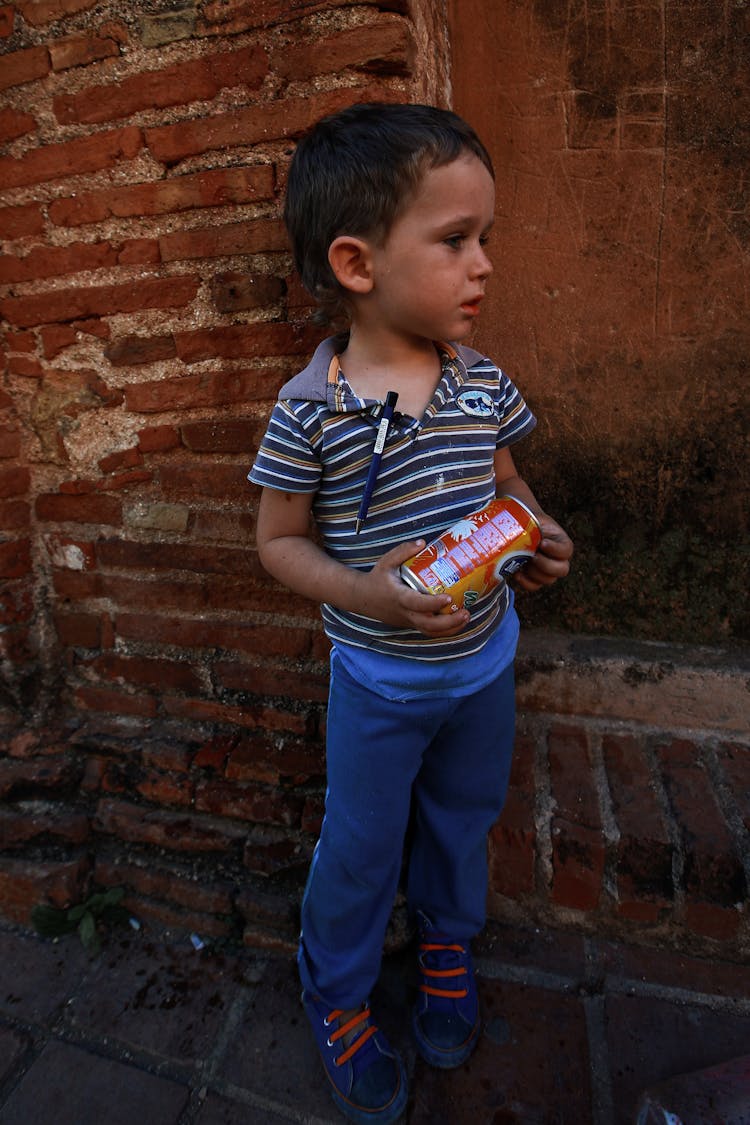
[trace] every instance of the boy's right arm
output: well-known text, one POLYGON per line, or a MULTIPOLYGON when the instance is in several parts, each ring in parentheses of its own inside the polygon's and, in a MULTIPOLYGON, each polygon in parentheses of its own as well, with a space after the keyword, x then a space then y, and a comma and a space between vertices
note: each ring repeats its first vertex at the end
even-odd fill
POLYGON ((406 542, 392 549, 377 562, 371 571, 364 572, 345 565, 328 556, 310 537, 311 493, 288 493, 264 487, 261 496, 257 523, 256 540, 261 563, 271 575, 294 592, 318 602, 328 602, 343 611, 366 616, 393 626, 415 629, 429 637, 447 637, 460 632, 470 620, 466 609, 451 615, 439 613, 450 602, 450 596, 422 594, 406 585, 399 576, 398 567, 425 545, 423 540, 406 542))

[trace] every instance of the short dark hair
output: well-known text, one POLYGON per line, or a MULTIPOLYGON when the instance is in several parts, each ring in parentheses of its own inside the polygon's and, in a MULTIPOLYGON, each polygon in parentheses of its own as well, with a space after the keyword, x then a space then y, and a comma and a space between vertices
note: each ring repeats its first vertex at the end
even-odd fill
POLYGON ((415 194, 425 171, 455 161, 464 151, 475 154, 495 179, 490 156, 474 130, 458 114, 432 106, 414 104, 364 103, 351 106, 318 122, 299 142, 290 166, 284 214, 296 266, 304 284, 319 305, 316 319, 321 323, 335 323, 346 315, 346 295, 329 266, 328 251, 333 240, 341 234, 385 240, 393 223, 415 194))

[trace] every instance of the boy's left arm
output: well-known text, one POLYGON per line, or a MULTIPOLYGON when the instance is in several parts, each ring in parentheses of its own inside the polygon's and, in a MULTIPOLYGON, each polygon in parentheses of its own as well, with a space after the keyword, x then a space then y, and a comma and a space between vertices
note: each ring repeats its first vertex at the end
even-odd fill
POLYGON ((497 496, 507 494, 516 497, 530 509, 538 519, 542 532, 542 540, 534 558, 514 576, 516 584, 527 591, 535 591, 568 575, 573 549, 573 544, 566 532, 558 523, 545 513, 526 482, 518 474, 510 450, 505 447, 496 451, 494 461, 497 496))

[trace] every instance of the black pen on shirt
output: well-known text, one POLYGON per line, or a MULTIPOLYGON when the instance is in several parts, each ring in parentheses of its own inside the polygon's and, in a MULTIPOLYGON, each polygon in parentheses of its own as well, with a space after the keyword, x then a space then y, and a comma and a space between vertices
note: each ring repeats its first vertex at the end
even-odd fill
POLYGON ((364 490, 358 511, 354 533, 359 534, 367 514, 379 471, 389 427, 398 398, 398 393, 394 391, 388 391, 386 397, 379 424, 364 490))

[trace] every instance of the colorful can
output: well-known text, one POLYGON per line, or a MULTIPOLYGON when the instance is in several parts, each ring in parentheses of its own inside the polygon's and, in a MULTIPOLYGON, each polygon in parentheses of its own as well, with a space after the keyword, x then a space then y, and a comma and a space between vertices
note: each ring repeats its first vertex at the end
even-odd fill
POLYGON ((450 594, 453 600, 440 612, 453 613, 462 607, 470 608, 479 598, 504 582, 507 576, 517 571, 533 557, 541 540, 541 529, 534 515, 523 503, 511 496, 502 496, 489 503, 486 507, 460 520, 400 567, 400 575, 405 582, 419 591, 434 594, 450 594))

